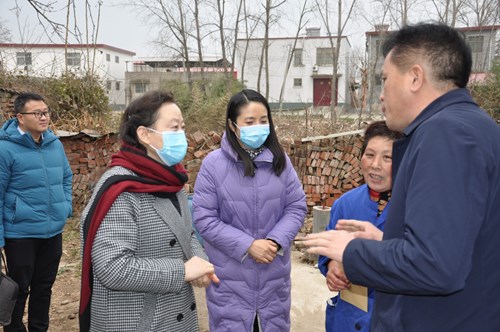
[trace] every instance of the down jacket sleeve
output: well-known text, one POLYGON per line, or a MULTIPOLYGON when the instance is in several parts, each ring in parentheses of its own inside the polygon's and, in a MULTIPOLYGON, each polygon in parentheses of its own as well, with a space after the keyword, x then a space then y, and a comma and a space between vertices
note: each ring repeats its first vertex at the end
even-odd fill
POLYGON ((204 162, 198 174, 195 186, 195 194, 193 197, 193 205, 194 221, 197 228, 204 240, 220 250, 226 255, 240 262, 242 261, 248 249, 254 241, 253 237, 238 229, 222 221, 219 216, 219 212, 218 201, 215 183, 208 165, 213 165, 210 163, 204 162))
MULTIPOLYGON (((73 175, 68 161, 65 155, 64 156, 64 166, 63 183, 64 191, 67 203, 68 203, 69 213, 67 217, 71 217, 72 215, 72 181, 73 175)), ((63 154, 65 154, 61 143, 61 149, 63 154)))
POLYGON ((7 160, 7 155, 4 150, 0 150, 0 248, 4 246, 4 210, 3 212, 4 206, 5 193, 9 182, 10 174, 10 166, 7 160))
POLYGON ((304 191, 296 173, 288 157, 287 158, 287 166, 285 170, 286 174, 286 196, 284 213, 280 219, 266 237, 275 241, 280 244, 282 248, 286 251, 290 248, 293 240, 301 227, 302 227, 307 210, 304 191))

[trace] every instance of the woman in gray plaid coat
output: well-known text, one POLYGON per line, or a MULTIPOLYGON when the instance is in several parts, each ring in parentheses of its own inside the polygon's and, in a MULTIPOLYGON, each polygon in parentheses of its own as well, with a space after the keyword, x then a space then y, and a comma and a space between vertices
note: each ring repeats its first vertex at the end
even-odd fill
POLYGON ((120 130, 122 145, 121 151, 112 156, 111 168, 102 176, 95 189, 92 198, 82 214, 82 288, 80 308, 80 331, 183 331, 198 331, 196 305, 192 286, 205 287, 212 282, 218 282, 213 265, 208 262, 204 253, 192 230, 191 217, 183 187, 188 178, 180 162, 186 153, 187 146, 182 115, 170 93, 153 91, 132 102, 124 113, 120 130))

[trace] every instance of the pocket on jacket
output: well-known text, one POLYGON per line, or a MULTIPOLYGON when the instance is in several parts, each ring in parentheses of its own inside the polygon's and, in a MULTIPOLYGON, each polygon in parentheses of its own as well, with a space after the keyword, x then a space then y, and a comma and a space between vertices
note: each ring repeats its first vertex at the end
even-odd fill
POLYGON ((13 212, 12 216, 11 223, 15 224, 16 223, 27 220, 42 220, 43 216, 39 216, 35 210, 30 206, 23 201, 19 196, 16 196, 14 203, 13 212))
POLYGON ((341 300, 338 295, 327 301, 326 312, 326 332, 345 331, 359 331, 366 332, 370 330, 370 326, 371 312, 365 312, 347 302, 341 300))

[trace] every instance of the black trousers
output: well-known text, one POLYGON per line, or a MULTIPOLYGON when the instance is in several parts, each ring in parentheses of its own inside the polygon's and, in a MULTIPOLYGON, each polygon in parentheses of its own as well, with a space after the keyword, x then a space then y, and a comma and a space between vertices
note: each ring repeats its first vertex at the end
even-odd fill
POLYGON ((30 332, 41 331, 47 331, 49 324, 49 312, 52 290, 51 290, 56 278, 60 260, 62 253, 62 235, 60 234, 51 238, 45 239, 36 239, 32 238, 24 239, 5 239, 5 251, 10 276, 19 284, 19 292, 18 299, 13 312, 11 324, 3 328, 5 332, 22 332, 27 331, 22 320, 27 299, 29 294, 28 319, 28 329, 30 332))

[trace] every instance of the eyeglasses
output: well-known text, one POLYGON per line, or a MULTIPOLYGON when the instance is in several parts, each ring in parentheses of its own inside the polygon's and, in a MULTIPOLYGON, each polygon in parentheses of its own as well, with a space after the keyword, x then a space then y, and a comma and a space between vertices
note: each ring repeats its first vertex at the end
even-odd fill
POLYGON ((50 117, 50 112, 48 111, 43 111, 41 112, 38 111, 34 112, 20 112, 20 114, 30 114, 35 116, 35 118, 39 119, 43 116, 47 118, 50 117))

